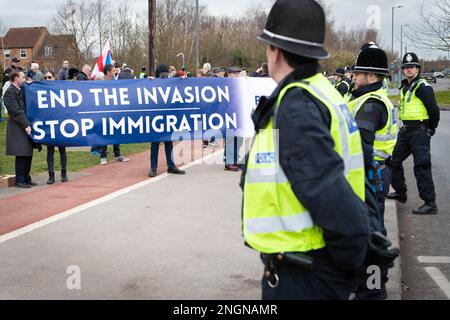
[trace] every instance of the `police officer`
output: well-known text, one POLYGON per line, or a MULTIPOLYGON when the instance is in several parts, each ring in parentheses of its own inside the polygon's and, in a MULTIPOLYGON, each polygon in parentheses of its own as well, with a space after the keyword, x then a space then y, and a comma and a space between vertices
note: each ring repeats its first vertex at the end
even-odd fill
POLYGON ((350 88, 350 84, 345 78, 345 69, 341 68, 337 68, 334 74, 334 77, 336 82, 335 87, 341 95, 343 97, 345 97, 349 92, 350 88))
POLYGON ((366 170, 373 168, 373 159, 381 169, 382 177, 382 186, 378 188, 380 199, 380 209, 384 213, 384 201, 389 189, 391 181, 391 175, 389 167, 392 154, 396 143, 398 130, 397 123, 394 112, 394 107, 387 95, 383 85, 384 80, 389 71, 387 54, 375 44, 361 50, 358 56, 356 64, 353 71, 353 79, 357 87, 352 93, 352 97, 349 103, 349 108, 357 123, 361 134, 364 154, 364 159, 366 170))
POLYGON ((148 78, 148 75, 146 73, 146 68, 144 65, 141 69, 141 73, 139 75, 139 79, 144 79, 148 78))
POLYGON ((260 39, 268 45, 266 50, 270 76, 279 84, 270 98, 262 100, 252 116, 257 134, 247 158, 247 164, 243 174, 243 233, 247 245, 260 252, 265 268, 262 284, 262 299, 348 299, 355 285, 355 273, 362 265, 367 251, 368 239, 367 208, 364 203, 364 165, 359 131, 342 97, 320 72, 319 59, 325 59, 330 56, 324 48, 325 24, 324 11, 318 3, 312 0, 278 0, 272 8, 260 39))
MULTIPOLYGON (((385 199, 391 182, 390 160, 397 140, 397 125, 394 112, 394 107, 383 86, 384 77, 389 73, 387 54, 375 44, 364 45, 360 52, 353 70, 353 78, 357 87, 353 92, 349 107, 358 125, 361 135, 367 176, 377 197, 380 214, 380 231, 385 235, 387 234, 384 224, 385 199)), ((387 297, 385 285, 387 281, 388 268, 383 268, 382 273, 382 288, 378 290, 369 290, 363 286, 357 293, 358 299, 383 299, 387 297)))
POLYGON ((397 145, 394 150, 392 162, 392 186, 395 192, 389 194, 388 198, 397 200, 403 203, 407 201, 407 187, 405 183, 404 171, 402 163, 412 154, 414 159, 414 170, 420 197, 425 203, 420 207, 412 211, 413 214, 438 214, 438 209, 435 201, 436 198, 431 168, 431 162, 430 145, 431 137, 434 135, 440 119, 440 112, 435 97, 433 89, 420 74, 421 68, 418 57, 415 53, 410 52, 405 54, 403 58, 402 70, 406 78, 402 81, 402 85, 400 89, 401 97, 399 116, 403 124, 399 134, 397 145))

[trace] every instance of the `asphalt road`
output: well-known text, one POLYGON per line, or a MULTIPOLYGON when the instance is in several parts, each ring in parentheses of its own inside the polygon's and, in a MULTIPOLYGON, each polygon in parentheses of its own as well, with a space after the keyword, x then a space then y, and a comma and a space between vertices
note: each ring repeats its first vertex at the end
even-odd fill
POLYGON ((405 170, 408 188, 408 202, 404 204, 398 204, 400 234, 404 236, 401 242, 402 278, 409 290, 403 292, 403 299, 450 299, 440 287, 450 289, 450 258, 447 258, 445 262, 436 262, 436 258, 432 258, 433 262, 419 262, 419 256, 450 257, 450 174, 449 166, 450 158, 450 112, 441 112, 441 122, 438 130, 432 141, 432 151, 433 175, 437 196, 437 203, 440 211, 438 215, 432 216, 418 216, 411 214, 411 210, 423 204, 419 197, 413 172, 412 157, 409 158, 405 164, 405 170), (436 277, 440 270, 441 278, 436 282, 432 277, 436 277), (434 269, 425 268, 438 268, 438 272, 434 269))
POLYGON ((443 91, 450 90, 450 78, 438 78, 436 84, 431 84, 434 90, 437 91, 443 91))

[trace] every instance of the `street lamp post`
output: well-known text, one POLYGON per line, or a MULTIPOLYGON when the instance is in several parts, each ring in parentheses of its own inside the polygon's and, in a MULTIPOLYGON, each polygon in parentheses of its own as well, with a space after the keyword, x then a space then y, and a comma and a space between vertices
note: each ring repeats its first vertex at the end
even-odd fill
POLYGON ((391 44, 391 51, 394 52, 394 10, 400 8, 405 7, 402 5, 398 5, 400 6, 393 6, 392 9, 392 27, 391 44))
POLYGON ((400 48, 401 50, 400 55, 400 59, 404 58, 403 57, 403 28, 405 28, 409 26, 408 24, 404 25, 401 25, 401 35, 400 48))

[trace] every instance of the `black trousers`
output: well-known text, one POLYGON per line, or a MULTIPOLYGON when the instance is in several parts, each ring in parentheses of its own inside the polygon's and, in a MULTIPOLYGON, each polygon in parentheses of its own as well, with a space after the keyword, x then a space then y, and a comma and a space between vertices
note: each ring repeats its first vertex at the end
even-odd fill
POLYGON ((348 300, 357 282, 353 277, 341 271, 339 271, 327 264, 321 264, 319 261, 318 266, 315 270, 306 270, 297 266, 289 264, 279 264, 277 274, 279 278, 279 283, 276 288, 272 288, 268 282, 269 278, 263 276, 261 283, 262 287, 262 300, 348 300))
MULTIPOLYGON (((114 158, 115 157, 120 157, 121 155, 120 145, 113 145, 114 158)), ((100 155, 101 153, 101 158, 107 158, 107 146, 100 146, 99 149, 100 155)))
POLYGON ((31 176, 30 176, 32 160, 32 156, 16 156, 15 159, 15 166, 16 184, 19 183, 31 183, 31 176))
MULTIPOLYGON (((55 147, 53 146, 47 146, 47 159, 48 171, 50 172, 54 172, 54 159, 55 147)), ((66 171, 67 167, 67 157, 66 148, 64 147, 58 147, 59 155, 60 153, 61 169, 62 171, 66 171)))
POLYGON ((415 175, 420 198, 426 202, 434 202, 436 198, 434 185, 432 175, 430 145, 431 139, 427 134, 425 128, 418 127, 413 129, 406 129, 403 127, 400 131, 398 137, 397 144, 394 150, 392 160, 392 187, 399 193, 407 193, 407 187, 405 181, 403 163, 412 153, 414 160, 414 173, 415 175))

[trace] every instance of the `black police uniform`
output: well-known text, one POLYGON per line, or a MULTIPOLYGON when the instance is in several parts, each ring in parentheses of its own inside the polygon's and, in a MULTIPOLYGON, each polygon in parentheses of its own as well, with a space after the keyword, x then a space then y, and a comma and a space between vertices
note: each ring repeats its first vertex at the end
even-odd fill
MULTIPOLYGON (((422 84, 417 88, 416 95, 424 104, 429 116, 429 120, 419 121, 403 121, 403 126, 400 130, 397 143, 393 153, 392 164, 392 186, 396 192, 387 197, 406 202, 407 187, 405 181, 403 163, 412 153, 414 160, 414 172, 416 179, 420 198, 427 204, 435 209, 427 212, 437 213, 437 208, 435 203, 436 197, 432 175, 430 146, 431 138, 434 134, 440 119, 440 113, 432 87, 422 84)), ((412 88, 416 86, 421 77, 417 76, 410 84, 407 79, 403 80, 401 89, 405 95, 412 88)), ((414 211, 414 213, 428 213, 414 211)))
POLYGON ((347 82, 345 76, 345 69, 341 68, 338 68, 334 74, 342 77, 342 80, 336 84, 335 89, 344 97, 349 91, 350 87, 350 83, 347 82))
MULTIPOLYGON (((384 104, 379 100, 371 98, 364 102, 355 117, 361 136, 366 171, 373 170, 374 154, 374 147, 376 132, 382 129, 386 126, 388 119, 388 113, 384 104)), ((355 72, 368 73, 375 73, 385 75, 388 73, 388 61, 385 52, 378 47, 375 43, 366 43, 362 47, 357 59, 356 65, 352 68, 355 72)), ((378 226, 377 230, 386 236, 387 234, 384 223, 384 219, 385 199, 388 193, 391 180, 391 172, 389 166, 389 159, 379 162, 381 169, 382 190, 377 189, 376 196, 379 212, 378 226)), ((388 267, 382 267, 382 288, 378 290, 371 290, 367 289, 366 285, 361 286, 356 293, 357 298, 365 300, 380 299, 386 298, 386 292, 385 285, 388 280, 388 267)), ((383 82, 382 81, 364 86, 352 91, 351 101, 371 92, 377 91, 383 87, 383 82)))
MULTIPOLYGON (((280 128, 279 135, 280 163, 292 186, 293 191, 300 201, 306 204, 315 223, 323 228, 327 246, 323 249, 307 252, 308 256, 314 259, 312 271, 285 263, 280 263, 278 271, 280 282, 278 288, 270 288, 266 277, 262 278, 262 299, 348 299, 357 284, 357 271, 365 257, 368 237, 367 208, 352 191, 342 172, 343 162, 337 153, 333 151, 333 140, 330 134, 331 116, 326 106, 303 89, 293 88, 287 92, 280 105, 277 116, 277 128, 280 128), (353 224, 347 224, 350 218, 353 224)), ((298 68, 281 82, 268 101, 262 100, 253 116, 256 130, 264 129, 274 112, 278 94, 283 87, 310 77, 319 72, 319 65, 306 65, 298 68)), ((243 188, 245 176, 245 170, 240 184, 243 188)))
MULTIPOLYGON (((279 162, 291 185, 292 190, 296 196, 308 209, 315 224, 321 226, 326 244, 326 248, 307 252, 307 256, 312 259, 312 268, 304 267, 283 260, 279 262, 261 255, 266 268, 275 263, 280 283, 274 288, 269 285, 267 276, 262 278, 262 299, 348 299, 357 284, 357 273, 363 265, 367 254, 369 238, 368 213, 367 207, 353 191, 344 174, 344 164, 342 159, 334 150, 334 142, 330 132, 331 118, 328 108, 308 92, 300 88, 292 88, 285 94, 277 111, 276 126, 279 130, 279 162)), ((312 77, 319 72, 318 59, 325 59, 330 56, 323 46, 325 31, 325 16, 323 10, 317 2, 312 0, 278 0, 272 8, 263 32, 259 39, 270 45, 298 56, 299 66, 282 80, 268 100, 262 99, 253 116, 256 131, 266 128, 274 113, 280 91, 289 84, 312 77)), ((245 182, 245 168, 242 181, 245 182)))

